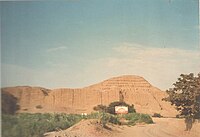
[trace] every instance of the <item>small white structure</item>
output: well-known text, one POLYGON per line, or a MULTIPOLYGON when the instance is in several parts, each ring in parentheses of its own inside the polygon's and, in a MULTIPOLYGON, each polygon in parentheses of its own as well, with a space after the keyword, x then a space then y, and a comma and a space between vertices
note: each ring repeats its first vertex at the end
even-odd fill
POLYGON ((127 114, 128 112, 128 107, 126 106, 115 106, 115 113, 118 114, 127 114))
POLYGON ((87 113, 81 113, 82 116, 87 116, 87 113))

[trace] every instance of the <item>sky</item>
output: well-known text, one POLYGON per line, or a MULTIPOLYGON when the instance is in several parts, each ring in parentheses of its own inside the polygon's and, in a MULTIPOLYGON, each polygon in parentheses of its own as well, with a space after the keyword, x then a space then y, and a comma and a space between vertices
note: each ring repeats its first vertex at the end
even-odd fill
POLYGON ((74 88, 79 88, 91 85, 102 81, 112 77, 124 75, 138 75, 143 77, 153 85, 163 90, 169 89, 181 74, 193 73, 198 74, 200 70, 199 22, 199 13, 198 0, 100 0, 67 0, 63 1, 34 1, 30 2, 26 1, 0 2, 1 22, 1 87, 30 85, 28 86, 39 86, 49 88, 59 88, 63 87, 74 88))

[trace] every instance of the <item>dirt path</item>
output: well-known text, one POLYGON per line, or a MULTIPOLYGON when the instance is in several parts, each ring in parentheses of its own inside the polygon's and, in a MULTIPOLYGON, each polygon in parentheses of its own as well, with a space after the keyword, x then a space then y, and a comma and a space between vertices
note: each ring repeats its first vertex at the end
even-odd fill
POLYGON ((116 136, 119 137, 200 137, 200 123, 195 123, 191 131, 190 132, 186 131, 185 130, 184 132, 185 128, 184 120, 180 119, 170 118, 155 118, 152 120, 156 123, 155 124, 145 125, 138 125, 131 127, 124 127, 124 129, 116 136))
POLYGON ((191 131, 184 131, 185 129, 185 124, 183 119, 169 118, 153 118, 154 124, 148 124, 132 126, 124 126, 110 125, 110 126, 112 130, 107 130, 105 129, 101 130, 97 130, 98 128, 100 129, 99 124, 95 124, 94 121, 90 120, 82 121, 73 126, 68 129, 62 131, 49 133, 45 136, 48 137, 200 137, 200 123, 194 123, 191 131))

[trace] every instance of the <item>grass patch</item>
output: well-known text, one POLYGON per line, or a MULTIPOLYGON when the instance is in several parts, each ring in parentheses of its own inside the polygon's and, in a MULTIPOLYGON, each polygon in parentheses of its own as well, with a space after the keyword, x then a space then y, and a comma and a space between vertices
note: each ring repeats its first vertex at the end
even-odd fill
POLYGON ((120 115, 115 115, 108 113, 104 113, 104 114, 101 112, 96 112, 94 113, 89 114, 91 115, 87 115, 86 119, 101 119, 99 120, 103 123, 111 123, 121 125, 120 119, 124 119, 128 121, 127 125, 135 125, 137 123, 141 123, 152 124, 153 122, 152 117, 151 119, 150 115, 146 114, 135 113, 131 113, 120 115))
POLYGON ((133 113, 128 113, 130 114, 122 115, 123 119, 124 117, 127 121, 128 119, 128 125, 135 125, 137 123, 141 123, 152 124, 153 122, 152 118, 147 114, 133 113))
POLYGON ((21 113, 23 114, 11 115, 2 115, 2 136, 5 137, 42 137, 44 133, 57 130, 58 129, 64 129, 68 128, 81 120, 81 115, 76 115, 56 114, 38 114, 40 113, 35 114, 21 113))
POLYGON ((123 115, 114 115, 107 113, 95 112, 97 113, 92 113, 86 116, 84 116, 76 114, 55 114, 47 113, 43 114, 37 113, 35 114, 23 113, 15 115, 8 115, 2 114, 2 137, 43 137, 43 134, 47 132, 59 130, 57 129, 66 129, 72 126, 80 121, 80 120, 85 119, 98 119, 103 123, 101 124, 106 126, 107 123, 119 124, 120 125, 121 123, 119 119, 124 118, 128 121, 128 125, 134 125, 139 122, 139 123, 143 122, 148 124, 153 122, 150 116, 145 114, 131 113, 123 115))

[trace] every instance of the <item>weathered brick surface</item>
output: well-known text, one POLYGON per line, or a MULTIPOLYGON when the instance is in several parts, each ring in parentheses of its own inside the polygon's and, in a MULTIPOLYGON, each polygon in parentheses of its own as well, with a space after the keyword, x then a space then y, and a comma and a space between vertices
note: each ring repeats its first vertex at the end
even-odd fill
POLYGON ((176 111, 168 102, 162 101, 162 98, 166 97, 166 93, 154 87, 148 82, 143 78, 138 76, 134 76, 130 75, 132 76, 127 76, 115 77, 104 81, 98 84, 93 85, 80 89, 70 89, 66 88, 50 90, 38 87, 17 87, 3 88, 1 92, 8 92, 12 94, 18 98, 19 102, 20 108, 19 112, 29 112, 33 113, 38 112, 53 112, 76 113, 89 113, 93 111, 93 107, 99 104, 107 105, 114 101, 119 101, 119 92, 121 92, 124 98, 124 101, 130 104, 134 104, 137 112, 152 114, 155 113, 159 113, 164 116, 176 116, 176 111), (35 107, 40 104, 43 107, 39 109, 35 107))

